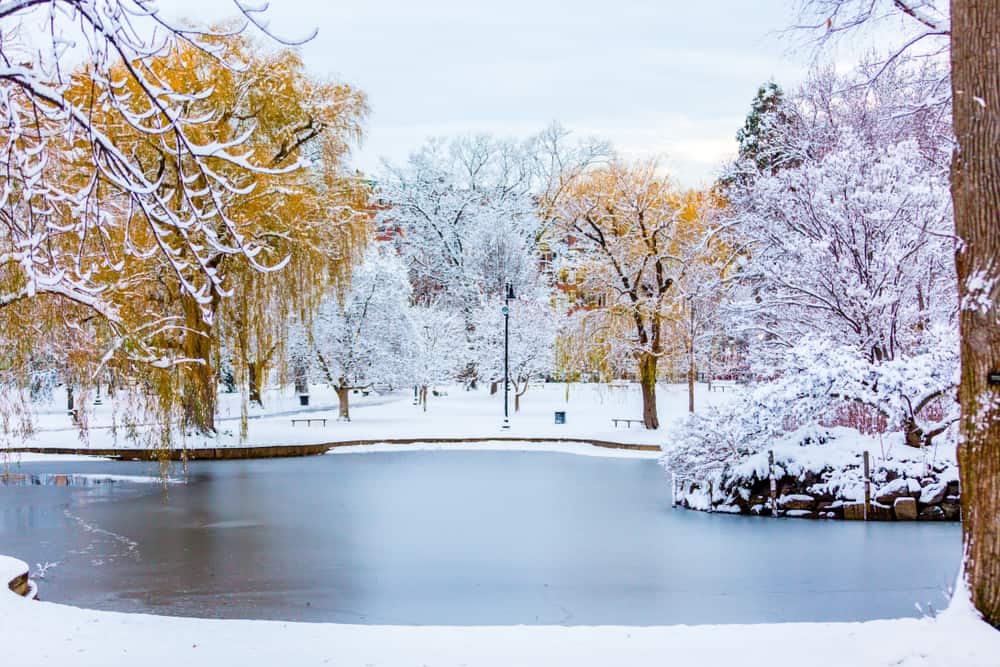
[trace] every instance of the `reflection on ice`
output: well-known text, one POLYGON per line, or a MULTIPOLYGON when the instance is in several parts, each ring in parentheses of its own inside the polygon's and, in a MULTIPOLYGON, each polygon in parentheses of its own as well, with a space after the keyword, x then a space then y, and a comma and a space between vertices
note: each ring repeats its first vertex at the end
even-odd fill
POLYGON ((126 483, 135 483, 146 484, 155 483, 173 484, 184 483, 181 479, 133 475, 81 474, 25 473, 0 473, 0 484, 8 486, 94 486, 103 484, 126 483))

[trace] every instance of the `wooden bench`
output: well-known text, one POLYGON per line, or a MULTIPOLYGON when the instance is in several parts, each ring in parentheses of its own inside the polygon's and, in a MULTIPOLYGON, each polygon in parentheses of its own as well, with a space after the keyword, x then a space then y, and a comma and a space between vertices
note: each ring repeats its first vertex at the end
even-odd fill
POLYGON ((737 386, 736 381, 726 380, 719 380, 711 383, 710 386, 711 391, 721 391, 725 394, 726 388, 733 389, 737 386))
POLYGON ((291 421, 293 428, 297 422, 305 422, 307 426, 311 426, 312 422, 321 422, 324 427, 326 426, 327 422, 327 418, 292 418, 291 421))
POLYGON ((631 423, 644 424, 644 420, 640 419, 620 418, 612 418, 612 422, 615 428, 617 428, 620 422, 626 423, 627 427, 631 429, 631 423))

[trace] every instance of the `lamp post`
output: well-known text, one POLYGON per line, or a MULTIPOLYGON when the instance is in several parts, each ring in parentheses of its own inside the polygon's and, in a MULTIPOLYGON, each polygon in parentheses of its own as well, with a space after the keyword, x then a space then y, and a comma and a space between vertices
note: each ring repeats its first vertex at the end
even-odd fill
POLYGON ((510 429, 508 404, 509 388, 509 324, 510 302, 515 299, 512 284, 508 281, 505 286, 504 306, 501 309, 504 316, 504 413, 502 429, 510 429))

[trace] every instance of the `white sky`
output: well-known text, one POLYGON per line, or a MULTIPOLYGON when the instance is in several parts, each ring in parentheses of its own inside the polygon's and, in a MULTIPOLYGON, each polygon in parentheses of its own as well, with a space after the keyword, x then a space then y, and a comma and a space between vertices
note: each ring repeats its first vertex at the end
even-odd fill
MULTIPOLYGON (((610 139, 623 154, 637 157, 658 156, 683 185, 694 186, 710 183, 720 162, 735 153, 735 132, 741 126, 759 84, 771 77, 789 89, 803 77, 808 55, 787 53, 789 44, 774 34, 792 22, 792 0, 571 0, 507 0, 503 3, 450 0, 369 0, 365 2, 280 0, 268 11, 272 28, 281 35, 301 37, 316 26, 319 36, 302 48, 305 60, 314 73, 332 76, 362 88, 368 95, 372 111, 366 141, 355 156, 354 165, 366 171, 377 171, 381 157, 400 162, 429 136, 481 131, 520 137, 534 133, 555 119, 576 133, 610 139)), ((195 21, 211 21, 230 11, 226 0, 164 0, 163 10, 195 21)))

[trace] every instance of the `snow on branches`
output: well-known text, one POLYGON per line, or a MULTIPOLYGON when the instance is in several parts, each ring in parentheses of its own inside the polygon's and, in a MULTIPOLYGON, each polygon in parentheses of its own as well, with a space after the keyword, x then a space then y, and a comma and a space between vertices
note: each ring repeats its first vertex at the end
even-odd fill
POLYGON ((387 248, 374 247, 367 252, 363 261, 355 270, 350 289, 341 302, 333 292, 323 301, 310 326, 306 329, 300 324, 293 328, 293 357, 312 356, 309 360, 328 384, 337 391, 340 401, 340 417, 349 420, 349 391, 380 383, 399 386, 410 380, 410 363, 414 355, 414 330, 409 313, 410 286, 405 267, 397 256, 387 248))
POLYGON ((378 194, 388 207, 379 215, 379 224, 401 229, 397 239, 400 251, 409 264, 418 300, 433 298, 464 316, 467 322, 482 298, 500 294, 507 281, 522 289, 532 286, 537 282, 538 263, 534 241, 540 227, 532 195, 533 167, 531 156, 523 146, 485 136, 458 138, 448 143, 435 139, 412 155, 403 167, 386 165, 385 173, 378 183, 378 194))
POLYGON ((727 206, 722 213, 746 243, 736 298, 728 306, 731 331, 747 340, 756 383, 737 401, 713 413, 693 417, 682 426, 681 449, 667 463, 683 467, 685 474, 708 473, 795 430, 842 423, 844 413, 856 405, 874 415, 881 432, 898 432, 911 447, 928 446, 956 420, 955 390, 958 374, 952 220, 948 183, 946 134, 936 113, 901 115, 895 113, 912 92, 906 88, 852 86, 830 73, 819 73, 772 114, 768 147, 737 162, 726 188, 727 206))
MULTIPOLYGON (((519 410, 521 397, 528 390, 531 380, 542 378, 554 370, 554 348, 557 331, 556 313, 544 295, 540 297, 533 295, 510 302, 509 327, 509 380, 513 385, 515 400, 515 411, 519 410)), ((506 302, 498 297, 486 301, 475 314, 475 334, 473 348, 477 371, 481 379, 493 382, 504 382, 504 316, 501 309, 506 302)))
MULTIPOLYGON (((45 3, 17 0, 0 6, 0 123, 0 142, 7 166, 0 175, 0 307, 46 292, 85 306, 113 323, 120 318, 105 295, 129 257, 158 257, 175 277, 181 291, 205 305, 215 292, 225 293, 224 275, 212 258, 216 254, 236 256, 261 272, 280 269, 287 257, 268 255, 230 216, 231 201, 254 192, 256 175, 297 169, 298 163, 276 165, 264 162, 245 147, 255 130, 253 123, 231 124, 239 130, 224 136, 204 130, 216 127, 221 110, 213 104, 213 82, 171 78, 168 69, 188 57, 185 67, 195 73, 213 63, 236 70, 245 65, 227 60, 227 39, 242 32, 246 22, 224 31, 202 31, 169 22, 151 0, 57 0, 45 3)), ((238 2, 234 6, 250 22, 256 11, 238 2)))

